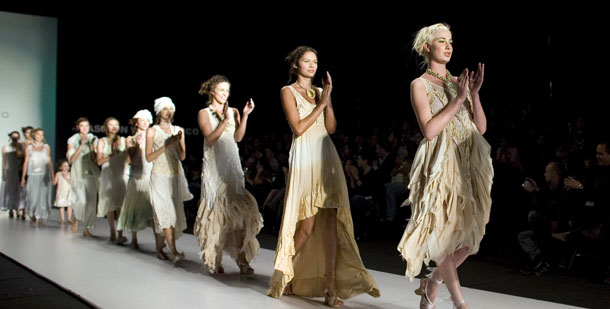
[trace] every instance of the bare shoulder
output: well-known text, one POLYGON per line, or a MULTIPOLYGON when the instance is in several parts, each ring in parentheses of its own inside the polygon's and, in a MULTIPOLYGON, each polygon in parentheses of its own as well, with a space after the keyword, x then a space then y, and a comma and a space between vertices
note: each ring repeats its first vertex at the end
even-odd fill
POLYGON ((416 91, 425 90, 425 85, 423 80, 421 79, 423 78, 416 78, 411 82, 410 87, 411 91, 416 91))
POLYGON ((156 134, 156 130, 153 126, 148 128, 146 133, 147 135, 147 137, 154 137, 156 134))

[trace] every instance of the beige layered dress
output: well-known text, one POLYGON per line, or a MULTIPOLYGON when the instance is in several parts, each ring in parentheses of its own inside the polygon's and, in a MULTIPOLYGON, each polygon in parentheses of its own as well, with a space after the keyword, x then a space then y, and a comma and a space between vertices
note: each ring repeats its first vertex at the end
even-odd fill
MULTIPOLYGON (((289 157, 289 173, 286 191, 282 224, 278 241, 274 266, 275 270, 271 280, 268 295, 277 298, 281 296, 286 285, 290 282, 292 286, 292 291, 297 295, 308 297, 324 297, 325 277, 325 253, 323 247, 324 228, 323 217, 332 209, 337 209, 337 250, 335 272, 337 296, 346 299, 362 293, 367 293, 375 297, 380 296, 379 289, 374 279, 366 270, 360 257, 353 233, 353 226, 345 177, 340 159, 325 126, 324 114, 322 113, 311 127, 300 136, 293 136, 289 157), (300 221, 317 215, 313 233, 297 254, 295 253, 294 235, 300 221)), ((291 86, 287 86, 295 97, 300 120, 309 115, 315 107, 304 98, 291 86)))
MULTIPOLYGON (((469 95, 467 100, 439 135, 432 140, 422 140, 415 155, 410 175, 410 195, 403 205, 411 205, 412 215, 397 249, 407 263, 406 276, 412 279, 420 273, 423 261, 427 265, 431 259, 438 264, 442 262, 446 256, 463 247, 468 247, 470 255, 478 252, 480 242, 485 232, 485 226, 489 220, 491 205, 490 191, 494 172, 490 155, 490 146, 477 129, 472 119, 471 105, 472 100, 469 95)), ((447 89, 420 77, 425 85, 432 114, 436 115, 457 95, 454 87, 447 89)))
MULTIPOLYGON (((258 254, 260 247, 256 237, 263 225, 263 220, 258 210, 258 206, 255 198, 245 187, 245 181, 238 150, 234 137, 236 126, 233 112, 231 112, 225 130, 214 145, 211 145, 204 139, 201 198, 193 233, 198 236, 201 249, 200 256, 208 268, 212 273, 216 272, 222 258, 222 250, 227 251, 233 259, 237 259, 239 254, 243 252, 248 263, 258 254), (244 231, 243 243, 239 243, 238 231, 244 231)), ((210 108, 206 108, 212 129, 216 129, 220 121, 211 113, 210 108)))

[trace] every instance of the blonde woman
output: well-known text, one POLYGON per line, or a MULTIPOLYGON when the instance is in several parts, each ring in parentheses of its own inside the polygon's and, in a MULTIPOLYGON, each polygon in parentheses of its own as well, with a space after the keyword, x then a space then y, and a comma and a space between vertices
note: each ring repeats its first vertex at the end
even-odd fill
POLYGON ((479 94, 484 76, 484 64, 479 64, 476 74, 465 69, 459 77, 453 77, 445 67, 453 55, 452 34, 446 24, 437 24, 420 29, 416 37, 413 48, 425 60, 427 71, 411 83, 411 100, 419 125, 424 137, 415 155, 410 174, 410 195, 404 205, 411 204, 412 214, 398 248, 407 265, 406 274, 411 280, 420 273, 422 264, 433 260, 438 267, 420 281, 420 288, 415 291, 421 297, 420 308, 434 308, 437 287, 444 282, 451 295, 455 308, 469 308, 461 289, 457 269, 468 256, 477 252, 488 221, 491 205, 490 191, 493 177, 493 171, 489 145, 482 135, 486 129, 486 120, 479 94))
POLYGON ((170 257, 168 258, 163 251, 164 244, 162 238, 158 238, 157 245, 157 258, 162 259, 169 259, 174 263, 184 258, 184 254, 177 250, 175 242, 186 228, 186 221, 183 202, 192 199, 192 195, 188 190, 188 186, 181 163, 186 154, 184 135, 184 129, 172 124, 176 107, 169 97, 162 97, 155 100, 154 109, 157 116, 155 125, 147 129, 146 138, 146 150, 145 155, 146 161, 153 163, 151 174, 151 202, 154 213, 154 222, 157 233, 161 233, 170 250, 170 257))
POLYGON ((51 188, 53 180, 53 168, 51 160, 50 148, 44 139, 44 133, 42 129, 38 128, 31 131, 32 141, 25 149, 25 157, 21 182, 22 187, 25 187, 27 193, 26 198, 29 209, 28 211, 33 223, 38 219, 38 225, 42 227, 47 219, 51 208, 51 188), (26 185, 26 174, 27 176, 27 188, 26 185))
POLYGON ((248 117, 254 108, 254 102, 250 99, 246 104, 241 118, 237 109, 228 107, 228 99, 230 92, 230 82, 225 76, 215 75, 201 85, 200 94, 208 96, 207 107, 199 111, 198 122, 204 136, 204 148, 202 176, 202 196, 194 229, 201 247, 201 257, 211 273, 225 273, 221 263, 223 250, 227 251, 236 262, 242 274, 252 274, 254 270, 248 265, 258 253, 260 248, 256 237, 262 226, 262 217, 259 212, 257 203, 253 195, 246 190, 237 144, 245 134, 248 117))
POLYGON ((353 233, 353 228, 346 182, 340 159, 329 135, 335 131, 336 122, 331 101, 332 82, 327 72, 323 89, 313 86, 313 79, 318 67, 317 52, 312 47, 302 46, 292 51, 286 59, 290 66, 289 74, 296 77, 296 82, 281 89, 282 105, 293 135, 289 161, 289 174, 286 186, 284 211, 274 266, 275 271, 272 277, 268 295, 278 298, 283 294, 294 294, 307 297, 324 297, 326 305, 330 307, 341 307, 343 303, 340 298, 346 299, 362 293, 367 293, 374 297, 380 296, 379 289, 373 278, 366 270, 361 260, 353 233))

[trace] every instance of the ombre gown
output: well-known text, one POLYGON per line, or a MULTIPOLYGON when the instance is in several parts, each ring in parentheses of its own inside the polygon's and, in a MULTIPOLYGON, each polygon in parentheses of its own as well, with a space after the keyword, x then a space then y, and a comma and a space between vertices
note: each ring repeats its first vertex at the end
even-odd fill
MULTIPOLYGON (((258 254, 260 248, 256 236, 264 224, 255 198, 245 187, 245 181, 238 150, 234 137, 236 126, 233 112, 230 112, 230 117, 224 131, 214 145, 211 145, 204 139, 201 198, 197 217, 193 233, 198 236, 201 249, 200 256, 212 274, 218 270, 222 256, 222 250, 228 252, 233 259, 237 260, 239 254, 243 252, 248 263, 258 254), (237 230, 244 230, 243 244, 238 243, 237 230)), ((213 130, 219 125, 219 120, 211 113, 210 108, 206 108, 210 120, 210 124, 213 130)))
POLYGON ((97 213, 97 217, 104 217, 110 212, 121 209, 125 197, 128 178, 128 167, 126 161, 127 155, 124 137, 117 137, 117 147, 113 149, 112 141, 105 137, 103 137, 104 142, 103 157, 109 157, 109 160, 102 165, 101 172, 97 213))
MULTIPOLYGON (((326 214, 337 209, 337 250, 335 272, 335 284, 338 297, 345 299, 364 293, 376 297, 380 296, 379 288, 373 278, 364 267, 354 237, 352 220, 346 182, 341 162, 335 147, 325 127, 324 113, 300 136, 293 135, 292 143, 289 155, 289 174, 286 189, 284 210, 274 265, 275 270, 271 280, 268 295, 277 298, 281 296, 286 285, 291 282, 292 291, 297 295, 308 297, 323 297, 325 288, 325 256, 323 240, 325 231, 323 221, 326 214), (294 236, 300 221, 317 215, 312 235, 296 254, 294 236)), ((295 97, 300 119, 306 118, 316 107, 302 97, 293 87, 287 86, 295 97)))
POLYGON ((28 214, 44 221, 48 218, 52 202, 52 193, 51 189, 52 183, 52 175, 49 170, 49 165, 50 159, 48 153, 49 146, 45 143, 40 150, 35 150, 32 143, 28 146, 29 155, 27 172, 26 197, 28 208, 28 214))
MULTIPOLYGON (((485 233, 485 226, 489 220, 491 205, 490 192, 494 173, 490 153, 490 146, 474 125, 471 109, 472 100, 468 94, 468 99, 438 136, 431 140, 422 140, 415 155, 410 175, 410 196, 402 205, 411 205, 412 215, 397 248, 407 264, 405 275, 411 280, 421 272, 422 263, 428 264, 432 260, 438 264, 442 262, 446 256, 463 247, 469 247, 469 254, 475 254, 479 249, 479 244, 485 233)), ((420 78, 425 85, 432 114, 436 116, 457 94, 454 86, 448 89, 424 79, 420 78)))
MULTIPOLYGON (((72 191, 71 202, 74 212, 75 218, 83 222, 87 228, 91 229, 95 227, 96 214, 97 196, 99 185, 100 170, 91 156, 90 145, 96 145, 97 139, 93 134, 89 133, 86 141, 79 155, 72 164, 71 169, 71 189, 72 191)), ((68 144, 72 145, 73 149, 69 150, 67 154, 67 159, 70 160, 70 158, 76 151, 80 145, 81 141, 80 135, 77 133, 68 138, 68 144)))

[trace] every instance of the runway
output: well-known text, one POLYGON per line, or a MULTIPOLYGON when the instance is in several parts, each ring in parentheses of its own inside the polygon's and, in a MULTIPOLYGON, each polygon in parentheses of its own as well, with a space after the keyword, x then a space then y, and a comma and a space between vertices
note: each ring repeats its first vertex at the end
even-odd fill
MULTIPOLYGON (((256 273, 251 276, 240 276, 238 268, 228 256, 224 256, 223 263, 226 273, 221 275, 209 275, 198 258, 198 244, 195 236, 185 233, 177 242, 178 249, 185 252, 187 258, 176 265, 155 258, 152 229, 138 232, 140 250, 136 251, 125 245, 120 246, 109 242, 108 224, 104 218, 98 218, 96 227, 92 232, 96 237, 88 238, 72 233, 69 225, 59 225, 58 212, 54 209, 46 227, 40 228, 28 221, 9 219, 6 212, 0 212, 0 251, 33 271, 101 308, 324 308, 323 299, 309 299, 293 296, 275 299, 265 295, 273 268, 274 251, 263 249, 252 265, 256 273)), ((378 298, 362 295, 346 300, 344 308, 418 308, 419 297, 412 292, 418 287, 418 280, 412 282, 402 276, 371 270, 380 288, 382 296, 378 298)), ((578 308, 560 304, 473 289, 464 288, 464 293, 471 308, 578 308)), ((436 308, 452 308, 447 290, 442 286, 438 297, 445 299, 438 302, 436 308)))

